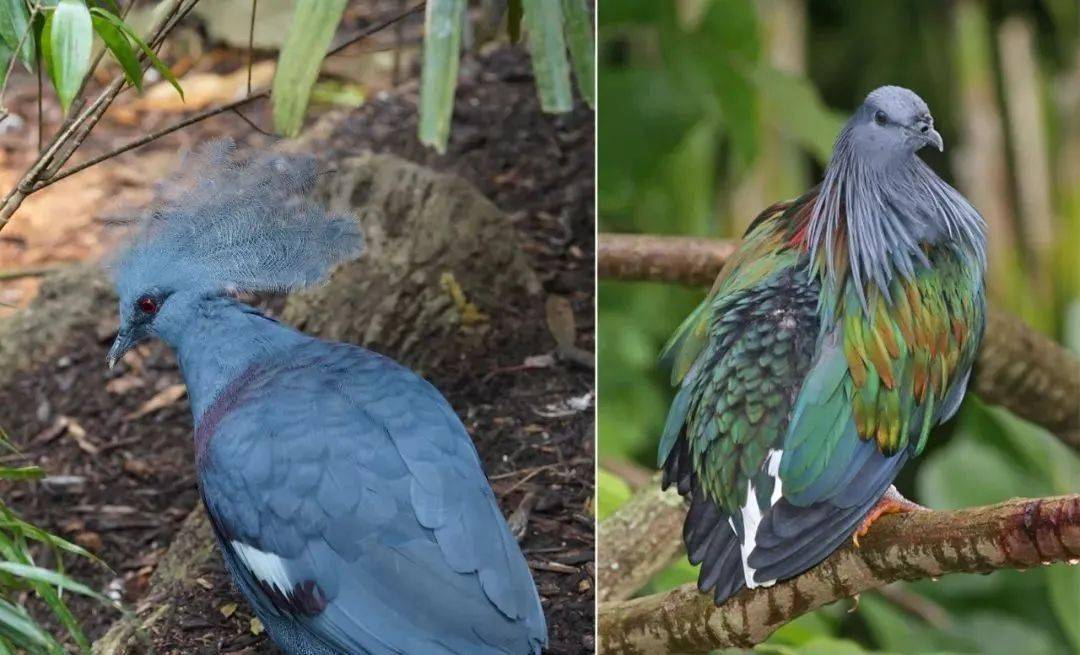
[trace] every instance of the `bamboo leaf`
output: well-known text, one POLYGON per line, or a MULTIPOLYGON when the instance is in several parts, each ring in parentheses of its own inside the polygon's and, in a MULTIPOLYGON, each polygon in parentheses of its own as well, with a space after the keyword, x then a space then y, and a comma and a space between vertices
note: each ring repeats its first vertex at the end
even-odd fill
POLYGON ((139 90, 142 91, 142 69, 136 53, 125 34, 113 24, 95 13, 92 17, 94 29, 121 67, 128 81, 139 90))
POLYGON ((422 143, 434 147, 439 154, 445 152, 452 117, 454 96, 457 80, 465 0, 431 0, 426 4, 425 17, 425 33, 423 51, 419 128, 419 138, 422 143))
POLYGON ((28 70, 32 68, 35 57, 35 46, 33 33, 26 34, 30 29, 29 12, 24 0, 0 0, 0 37, 10 51, 14 51, 22 41, 22 47, 19 52, 19 59, 28 70), (23 40, 24 33, 27 37, 23 40))
POLYGON ((346 4, 346 0, 297 0, 292 23, 279 57, 271 94, 274 122, 277 131, 287 136, 295 136, 300 131, 310 98, 311 90, 318 76, 320 66, 340 20, 346 4))
POLYGON ((542 109, 546 112, 556 113, 570 111, 572 107, 572 96, 569 75, 569 66, 566 55, 561 4, 552 0, 522 0, 524 12, 524 22, 527 30, 533 70, 542 109))
POLYGON ((5 561, 0 563, 0 571, 11 574, 16 577, 27 581, 44 583, 90 597, 104 603, 113 604, 108 599, 99 593, 59 572, 41 567, 13 562, 5 561))
POLYGON ((595 43, 593 27, 586 0, 562 0, 562 8, 564 17, 566 38, 571 52, 573 66, 579 92, 591 108, 595 108, 595 43))
POLYGON ((522 0, 508 0, 507 23, 507 31, 511 43, 519 43, 521 39, 521 26, 523 15, 522 0))
POLYGON ((0 85, 3 85, 4 81, 6 78, 8 68, 10 60, 13 54, 11 49, 6 44, 6 42, 0 41, 0 85))
POLYGON ((183 99, 184 95, 183 89, 169 67, 160 59, 143 39, 129 26, 117 16, 100 8, 96 7, 90 10, 94 16, 102 18, 109 22, 126 36, 128 40, 140 49, 150 62, 153 67, 164 77, 183 99))
POLYGON ((67 113, 89 69, 93 36, 93 29, 90 13, 82 0, 61 0, 45 25, 49 36, 50 64, 49 72, 63 108, 67 113))

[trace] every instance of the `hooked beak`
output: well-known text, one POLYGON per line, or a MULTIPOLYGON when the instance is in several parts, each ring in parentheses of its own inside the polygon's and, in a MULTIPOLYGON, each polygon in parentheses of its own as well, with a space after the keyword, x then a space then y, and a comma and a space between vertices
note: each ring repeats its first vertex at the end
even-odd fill
POLYGON ((934 128, 930 128, 923 136, 927 143, 934 145, 938 150, 939 152, 943 152, 943 140, 940 134, 934 128))
POLYGON ((127 352, 135 345, 136 341, 123 331, 121 330, 114 341, 107 356, 106 363, 111 370, 115 365, 123 356, 127 352))
POLYGON ((923 145, 933 145, 939 152, 943 152, 943 140, 940 134, 933 127, 932 119, 928 117, 924 117, 917 120, 912 128, 923 145))

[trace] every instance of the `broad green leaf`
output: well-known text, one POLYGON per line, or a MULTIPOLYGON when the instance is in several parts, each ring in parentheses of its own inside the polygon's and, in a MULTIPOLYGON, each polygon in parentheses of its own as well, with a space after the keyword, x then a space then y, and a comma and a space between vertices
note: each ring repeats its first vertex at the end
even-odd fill
POLYGON ((10 61, 13 53, 11 49, 7 46, 5 42, 0 41, 0 84, 2 86, 6 77, 10 61))
POLYGON ((94 13, 92 17, 94 29, 121 67, 127 80, 140 91, 142 90, 142 68, 137 56, 128 39, 124 33, 108 20, 94 13))
POLYGON ((50 67, 49 73, 64 111, 68 111, 89 69, 93 36, 93 29, 90 13, 83 0, 61 0, 46 22, 46 29, 49 35, 50 67))
POLYGON ((309 101, 312 87, 318 76, 319 69, 346 5, 346 0, 297 0, 293 22, 279 56, 271 94, 274 122, 277 131, 287 136, 295 136, 300 131, 309 101))
MULTIPOLYGON (((0 0, 0 37, 6 45, 9 51, 14 51, 22 42, 22 46, 19 52, 19 59, 28 69, 32 69, 35 56, 35 42, 33 33, 26 34, 30 29, 29 12, 24 0, 0 0)), ((6 73, 7 61, 4 61, 4 69, 6 73)), ((4 73, 0 73, 1 79, 4 73)))
POLYGON ((91 11, 93 15, 105 19, 124 34, 130 42, 135 44, 143 53, 158 72, 164 77, 183 99, 184 95, 183 89, 169 67, 162 61, 156 55, 146 42, 126 23, 117 16, 99 8, 93 8, 91 11))
POLYGON ((524 23, 527 31, 533 71, 542 109, 546 112, 566 112, 572 110, 572 95, 570 85, 569 72, 563 28, 563 20, 561 4, 552 0, 522 0, 524 12, 524 23))
POLYGON ((433 147, 440 153, 445 152, 452 117, 454 96, 457 80, 464 12, 466 4, 465 0, 428 0, 425 11, 425 30, 422 65, 420 112, 418 138, 424 144, 433 147))
POLYGON ((629 486, 624 480, 602 468, 598 469, 597 487, 597 520, 602 520, 608 517, 630 498, 632 492, 629 486))
POLYGON ((594 31, 586 0, 562 0, 562 8, 564 16, 566 37, 571 53, 573 66, 579 92, 590 107, 595 107, 595 48, 594 31))

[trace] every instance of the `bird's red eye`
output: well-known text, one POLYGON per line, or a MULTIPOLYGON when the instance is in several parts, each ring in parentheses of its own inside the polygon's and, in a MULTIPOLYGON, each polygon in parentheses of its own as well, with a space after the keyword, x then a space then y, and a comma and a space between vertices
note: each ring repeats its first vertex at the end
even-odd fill
POLYGON ((157 312, 158 306, 156 300, 148 296, 143 296, 138 301, 138 306, 144 313, 153 314, 157 312))

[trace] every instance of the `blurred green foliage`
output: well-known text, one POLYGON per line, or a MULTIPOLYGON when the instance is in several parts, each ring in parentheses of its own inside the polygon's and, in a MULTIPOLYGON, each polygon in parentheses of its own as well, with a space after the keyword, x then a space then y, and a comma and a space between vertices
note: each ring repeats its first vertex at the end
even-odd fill
MULTIPOLYGON (((1028 290, 1038 269, 1051 270, 1047 293, 995 291, 994 304, 1011 309, 1076 350, 1080 350, 1080 269, 1074 252, 1080 237, 1080 179, 1076 178, 1080 136, 1076 126, 1080 81, 1080 6, 1073 0, 965 2, 834 2, 792 0, 600 0, 599 7, 598 199, 601 231, 735 237, 767 205, 808 188, 819 177, 840 124, 871 88, 888 83, 909 86, 926 99, 946 140, 946 152, 925 154, 929 164, 955 185, 971 104, 971 74, 991 81, 988 110, 1008 126, 1009 87, 1001 71, 1001 30, 1006 21, 1019 19, 1032 29, 1049 166, 1052 248, 1028 243, 1018 190, 1017 145, 1007 130, 1000 138, 1009 178, 1006 236, 1019 251, 1013 261, 995 263, 1010 288, 1028 290), (966 32, 958 29, 957 13, 974 17, 966 32), (980 47, 989 57, 968 56, 980 47)), ((1080 653, 1080 568, 1060 565, 1026 572, 1004 571, 987 576, 960 576, 896 586, 895 593, 863 595, 856 612, 840 603, 788 624, 757 650, 768 653, 929 652, 984 653, 1080 653)), ((655 358, 665 340, 703 295, 705 290, 644 283, 601 282, 599 297, 599 517, 604 518, 630 495, 628 483, 603 468, 606 461, 655 468, 655 447, 672 391, 655 358)), ((1049 495, 1080 490, 1080 460, 1054 436, 970 397, 956 419, 935 431, 926 454, 906 469, 897 485, 910 497, 935 509, 987 504, 1011 497, 1049 495)), ((656 577, 644 592, 655 592, 696 578, 695 569, 681 561, 656 577)))

